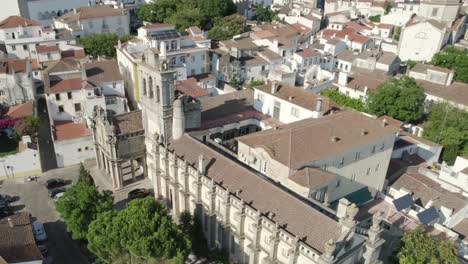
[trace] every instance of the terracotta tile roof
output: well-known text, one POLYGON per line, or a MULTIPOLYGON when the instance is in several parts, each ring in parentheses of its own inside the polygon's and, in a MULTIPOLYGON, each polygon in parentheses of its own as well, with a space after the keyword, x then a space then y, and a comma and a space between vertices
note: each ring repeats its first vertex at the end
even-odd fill
POLYGON ((63 51, 61 53, 62 58, 65 59, 82 58, 86 57, 86 53, 85 53, 84 49, 80 48, 82 49, 74 49, 63 51))
POLYGON ((279 187, 264 179, 232 160, 220 154, 211 148, 192 138, 188 135, 184 135, 181 139, 171 142, 169 147, 177 156, 181 157, 191 165, 197 164, 199 155, 203 155, 208 165, 206 169, 206 175, 224 188, 228 189, 232 193, 239 191, 238 197, 242 199, 252 207, 265 214, 269 212, 274 214, 272 220, 285 226, 286 230, 302 239, 306 243, 320 252, 323 252, 325 243, 331 239, 335 240, 339 238, 340 229, 337 222, 308 205, 279 187))
POLYGON ((57 81, 52 81, 50 82, 50 86, 47 90, 48 93, 56 93, 66 91, 74 90, 78 90, 82 88, 83 86, 83 80, 80 78, 74 78, 70 79, 66 79, 57 81))
POLYGON ((417 82, 425 91, 425 93, 441 98, 466 106, 468 106, 468 83, 454 82, 447 86, 442 85, 426 81, 421 80, 417 80, 417 82))
POLYGON ((391 24, 389 24, 381 23, 376 26, 379 28, 387 29, 391 29, 395 26, 391 24))
POLYGON ((197 80, 193 77, 186 80, 178 81, 176 85, 176 90, 191 97, 196 98, 206 96, 208 95, 207 89, 204 89, 197 84, 197 80))
POLYGON ((349 36, 348 34, 348 39, 353 42, 361 43, 361 44, 365 42, 370 40, 370 38, 366 37, 366 36, 358 34, 350 34, 349 36))
POLYGON ((12 119, 22 118, 27 116, 31 116, 33 113, 33 101, 31 100, 21 104, 9 107, 7 112, 3 116, 12 119))
POLYGON ((426 64, 418 63, 411 69, 411 71, 421 73, 427 73, 428 70, 431 70, 445 73, 449 73, 453 72, 453 71, 447 68, 436 66, 430 64, 426 64))
POLYGON ((321 186, 337 178, 337 174, 324 171, 318 168, 309 167, 305 167, 296 171, 291 175, 288 178, 299 185, 304 187, 313 189, 321 186))
POLYGON ((141 111, 131 111, 133 112, 129 112, 114 116, 113 119, 113 126, 114 124, 116 134, 121 135, 121 134, 125 134, 142 131, 143 127, 141 111))
POLYGON ((222 118, 227 115, 236 114, 248 110, 254 110, 253 105, 253 92, 251 89, 247 89, 234 92, 211 97, 205 97, 199 98, 201 105, 202 111, 201 116, 202 122, 222 118))
POLYGON ((26 64, 27 62, 31 63, 32 70, 38 70, 39 68, 39 64, 37 60, 35 59, 22 59, 4 58, 0 58, 0 73, 7 73, 9 74, 13 72, 18 73, 24 73, 26 69, 26 64))
POLYGON ((9 28, 15 28, 19 26, 27 27, 32 26, 43 26, 38 22, 19 16, 11 16, 5 19, 0 22, 0 28, 4 28, 2 29, 9 28))
POLYGON ((32 261, 42 260, 42 256, 36 245, 34 236, 30 220, 30 213, 22 211, 11 216, 0 219, 0 256, 8 263, 20 263, 32 261), (13 222, 14 226, 10 228, 8 221, 8 217, 13 222))
POLYGON ((85 123, 75 123, 72 121, 54 121, 54 137, 56 141, 69 140, 91 135, 92 131, 91 130, 87 128, 85 123))
POLYGON ((373 29, 367 26, 353 21, 350 21, 345 24, 345 25, 347 28, 351 28, 357 30, 370 30, 373 29))
POLYGON ((36 47, 36 51, 39 53, 55 52, 59 52, 60 51, 60 47, 57 45, 39 45, 37 46, 36 47))
POLYGON ((153 24, 148 24, 144 26, 143 27, 143 28, 148 29, 155 29, 169 27, 176 27, 172 24, 162 23, 151 23, 153 24))
POLYGON ((468 218, 465 218, 456 225, 451 229, 461 235, 461 237, 459 237, 465 241, 468 241, 468 218))
POLYGON ((108 82, 121 81, 124 79, 121 75, 117 61, 113 60, 100 60, 102 61, 97 61, 85 63, 83 65, 85 69, 86 73, 87 80, 99 84, 108 82))
POLYGON ((254 36, 259 39, 265 39, 277 36, 272 32, 268 30, 263 30, 261 31, 260 31, 253 33, 254 36))
POLYGON ((299 23, 294 23, 292 24, 291 25, 291 26, 298 30, 304 32, 302 33, 306 33, 310 31, 312 29, 299 23))
POLYGON ((294 87, 283 83, 278 83, 277 91, 273 95, 271 92, 272 83, 267 83, 267 84, 255 87, 254 89, 258 90, 289 102, 292 104, 302 107, 311 111, 315 111, 318 98, 322 98, 322 111, 326 112, 332 109, 335 105, 328 98, 320 96, 313 92, 307 91, 302 88, 298 87, 294 87))
POLYGON ((449 209, 454 209, 454 214, 468 205, 468 198, 467 198, 460 194, 451 192, 441 187, 440 184, 421 174, 417 173, 409 173, 407 172, 398 178, 390 187, 399 190, 404 189, 412 193, 413 200, 420 200, 421 206, 425 206, 431 199, 433 202, 433 206, 438 209, 443 206, 449 209))
POLYGON ((76 9, 76 14, 73 10, 64 14, 61 16, 56 18, 56 20, 65 23, 69 23, 78 21, 84 19, 90 19, 106 17, 118 16, 122 16, 126 13, 125 9, 118 8, 114 8, 110 6, 102 5, 96 5, 90 6, 83 7, 76 9))
MULTIPOLYGON (((389 77, 389 76, 382 73, 383 72, 375 71, 368 72, 362 71, 363 72, 356 71, 356 72, 351 75, 353 76, 348 77, 348 83, 346 87, 363 92, 367 86, 368 91, 374 90, 381 84, 391 77, 389 77)), ((333 84, 336 86, 341 86, 336 83, 333 84)))
POLYGON ((321 53, 314 49, 310 48, 306 48, 300 51, 297 51, 296 54, 302 57, 312 57, 318 55, 322 54, 321 53))
POLYGON ((383 122, 384 119, 387 123, 388 124, 395 127, 396 128, 400 129, 404 122, 401 121, 386 115, 384 115, 379 117, 376 119, 382 122, 383 122))
POLYGON ((341 155, 346 151, 378 140, 385 136, 395 134, 397 130, 391 126, 383 126, 379 121, 354 111, 343 111, 332 115, 328 115, 317 119, 311 118, 280 126, 275 129, 270 129, 237 138, 237 140, 253 148, 262 148, 269 154, 271 158, 291 168, 299 167, 314 161, 319 160, 333 156, 341 155), (368 132, 363 135, 363 131, 368 132))
POLYGON ((72 71, 80 71, 81 67, 79 62, 71 59, 61 59, 63 60, 58 60, 51 63, 49 65, 45 70, 44 72, 47 73, 69 72, 72 71))

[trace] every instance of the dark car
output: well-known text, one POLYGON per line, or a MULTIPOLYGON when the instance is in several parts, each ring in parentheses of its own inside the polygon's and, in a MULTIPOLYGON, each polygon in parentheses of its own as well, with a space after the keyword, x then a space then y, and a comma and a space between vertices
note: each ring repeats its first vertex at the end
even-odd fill
POLYGON ((4 201, 0 201, 0 218, 12 215, 14 213, 11 207, 10 207, 8 202, 4 201))
POLYGON ((49 197, 53 198, 58 194, 64 192, 65 192, 65 188, 56 188, 54 189, 50 189, 48 192, 49 197))
POLYGON ((14 197, 13 197, 9 195, 0 195, 0 201, 5 201, 9 203, 13 202, 14 201, 14 197))
POLYGON ((135 199, 140 198, 144 198, 152 194, 150 190, 141 188, 137 189, 135 189, 129 192, 128 195, 128 199, 132 200, 135 199))
POLYGON ((47 189, 54 189, 66 185, 66 183, 63 179, 59 179, 55 178, 56 179, 51 179, 47 180, 45 185, 47 189))

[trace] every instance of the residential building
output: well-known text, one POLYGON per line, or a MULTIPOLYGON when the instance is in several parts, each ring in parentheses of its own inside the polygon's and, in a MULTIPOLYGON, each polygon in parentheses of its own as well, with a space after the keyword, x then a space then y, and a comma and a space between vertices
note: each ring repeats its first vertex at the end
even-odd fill
POLYGON ((352 0, 348 1, 334 0, 326 0, 324 8, 324 15, 337 12, 349 12, 353 13, 352 17, 364 16, 367 17, 371 16, 382 15, 385 13, 384 6, 384 1, 372 1, 352 0))
POLYGON ((413 14, 417 14, 420 7, 421 1, 417 0, 406 0, 402 1, 394 2, 391 7, 388 13, 381 16, 381 22, 397 26, 402 26, 406 24, 411 18, 413 14))
MULTIPOLYGON (((18 143, 18 152, 10 155, 2 156, 2 166, 0 169, 0 178, 6 178, 6 179, 18 177, 24 177, 37 175, 42 173, 42 169, 37 144, 32 143, 30 136, 22 136, 20 141, 18 143)), ((32 105, 32 102, 29 103, 32 105)))
POLYGON ((451 25, 453 21, 455 21, 458 15, 459 10, 461 5, 459 1, 453 0, 430 0, 426 1, 422 1, 418 10, 418 16, 426 18, 435 20, 439 22, 447 25, 451 25))
POLYGON ((398 55, 402 61, 412 60, 417 61, 430 61, 435 53, 439 52, 450 40, 450 30, 447 29, 445 24, 433 19, 428 19, 416 16, 414 16, 402 27, 398 47, 398 55))
POLYGON ((5 50, 9 57, 23 59, 27 58, 32 59, 36 59, 40 62, 47 62, 70 56, 84 57, 84 51, 82 47, 77 47, 75 39, 69 34, 61 30, 57 30, 46 27, 44 27, 38 22, 17 16, 11 16, 0 22, 0 43, 5 46, 5 50))
POLYGON ((433 102, 447 102, 456 107, 462 109, 468 109, 468 84, 460 82, 453 81, 454 72, 448 69, 427 64, 418 64, 408 72, 408 76, 415 78, 417 81, 425 91, 426 96, 425 101, 429 104, 433 102))
POLYGON ((0 260, 4 260, 4 263, 33 264, 39 264, 43 263, 43 258, 36 244, 31 222, 31 218, 30 213, 26 211, 22 211, 8 217, 4 217, 0 219, 0 237, 3 237, 0 241, 0 260))
POLYGON ((462 193, 463 196, 468 197, 468 158, 464 157, 458 156, 455 161, 452 167, 446 164, 442 164, 438 178, 438 180, 443 181, 442 187, 451 191, 454 192, 462 193))
POLYGON ((294 87, 281 83, 272 82, 254 88, 254 106, 255 110, 272 117, 282 123, 287 124, 308 118, 319 118, 328 113, 333 109, 333 103, 327 98, 323 98, 314 93, 309 92, 299 87, 294 87))
POLYGON ((39 70, 39 65, 36 60, 22 59, 18 59, 0 58, 0 103, 8 105, 13 105, 31 100, 33 100, 37 93, 36 88, 37 87, 36 83, 41 81, 41 76, 39 70))
POLYGON ((79 8, 75 8, 60 16, 54 18, 54 26, 58 29, 65 29, 70 32, 73 36, 78 38, 81 36, 91 35, 97 33, 110 33, 115 34, 121 37, 126 34, 129 34, 130 30, 129 31, 130 19, 127 10, 122 8, 102 5, 95 6, 84 6, 79 8))
MULTIPOLYGON (((303 177, 308 174, 303 170, 316 169, 335 174, 334 178, 327 174, 326 181, 317 186, 310 187, 307 183, 307 176, 300 194, 309 199, 316 200, 327 205, 345 196, 364 188, 369 188, 373 193, 383 190, 385 183, 385 178, 395 139, 396 129, 383 123, 357 112, 346 111, 336 113, 317 119, 311 118, 280 126, 276 128, 263 131, 237 138, 238 146, 237 156, 239 160, 275 181, 278 181, 294 190, 295 185, 291 184, 292 179, 297 172, 303 177)), ((320 176, 315 177, 312 170, 310 179, 318 180, 325 178, 320 176)))
POLYGON ((94 159, 95 155, 92 131, 88 128, 86 123, 68 120, 54 120, 51 122, 52 130, 52 136, 57 163, 57 166, 60 168, 75 165, 90 159, 94 159))
POLYGON ((338 80, 332 84, 339 89, 336 90, 351 98, 364 100, 365 101, 370 91, 377 89, 378 86, 390 78, 390 77, 383 72, 378 70, 370 71, 363 70, 359 71, 356 71, 349 75, 346 71, 341 71, 338 76, 338 80))

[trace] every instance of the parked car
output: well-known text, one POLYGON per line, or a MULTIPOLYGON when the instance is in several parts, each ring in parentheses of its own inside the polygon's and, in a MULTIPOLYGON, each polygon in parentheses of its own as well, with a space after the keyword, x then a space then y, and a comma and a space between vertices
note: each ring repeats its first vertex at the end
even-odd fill
POLYGON ((137 189, 135 189, 129 192, 128 195, 128 199, 132 200, 135 199, 140 198, 144 198, 152 194, 150 190, 141 188, 137 189))
POLYGON ((67 185, 66 184, 65 180, 56 178, 52 179, 47 180, 45 185, 47 189, 54 189, 60 187, 67 185))
POLYGON ((10 207, 8 202, 4 201, 0 201, 0 218, 12 215, 14 213, 11 207, 10 207))
POLYGON ((47 237, 43 224, 39 221, 35 221, 32 223, 33 231, 33 232, 37 241, 44 241, 48 238, 47 237))
POLYGON ((50 189, 48 192, 49 197, 51 198, 55 198, 55 196, 61 193, 63 193, 67 190, 64 188, 56 188, 54 189, 50 189))
POLYGON ((5 201, 9 203, 13 202, 14 201, 14 197, 13 197, 9 195, 1 195, 0 193, 0 201, 5 201))
POLYGON ((66 193, 64 192, 60 192, 56 194, 53 198, 56 202, 57 201, 66 193))

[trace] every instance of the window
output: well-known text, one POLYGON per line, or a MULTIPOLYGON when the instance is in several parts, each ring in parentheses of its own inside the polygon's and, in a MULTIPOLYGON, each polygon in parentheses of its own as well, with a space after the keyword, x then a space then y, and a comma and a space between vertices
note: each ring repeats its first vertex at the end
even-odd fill
POLYGON ((113 81, 112 85, 115 90, 116 87, 116 83, 114 82, 113 81))
POLYGON ((23 45, 23 50, 28 50, 28 46, 27 45, 23 45))
POLYGON ((355 160, 358 160, 360 157, 360 152, 356 152, 355 156, 355 160))
POLYGON ((89 147, 85 147, 86 152, 88 149, 89 151, 89 147))
POLYGON ((369 167, 366 172, 366 175, 369 175, 371 169, 369 167))
POLYGON ((205 55, 203 55, 205 54, 201 55, 201 60, 204 61, 205 59, 205 55))
POLYGON ((68 99, 72 99, 72 93, 71 92, 67 92, 67 97, 68 99))
POLYGON ((172 57, 174 58, 171 58, 171 65, 176 65, 176 57, 172 57))
POLYGON ((14 45, 11 46, 13 51, 17 50, 16 49, 16 46, 14 45))
POLYGON ((191 62, 195 62, 195 57, 193 56, 191 56, 191 62))
POLYGON ((345 165, 344 164, 344 157, 342 157, 339 164, 341 166, 345 165))
POLYGON ((340 181, 339 178, 336 182, 336 188, 340 187, 340 181))
POLYGON ((380 164, 379 162, 376 166, 375 171, 376 173, 378 171, 380 164))
POLYGON ((158 84, 156 87, 156 101, 159 102, 160 102, 160 88, 158 84))
POLYGON ((180 56, 180 61, 183 63, 187 62, 186 61, 185 57, 183 55, 181 58, 180 56))
POLYGON ((433 8, 432 11, 432 16, 437 16, 438 12, 438 8, 433 8))
POLYGON ((265 98, 264 94, 258 93, 258 100, 263 103, 265 98))
POLYGON ((80 148, 78 148, 78 152, 81 152, 83 150, 80 148))
POLYGON ((81 112, 81 104, 79 103, 75 103, 74 106, 75 112, 81 112))
POLYGON ((59 105, 58 108, 59 113, 63 113, 64 111, 64 106, 63 105, 59 105))
POLYGON ((175 41, 171 41, 171 50, 176 50, 177 48, 177 41, 173 40, 175 41))
POLYGON ((274 102, 273 117, 273 118, 278 119, 279 119, 281 104, 280 102, 276 101, 274 102))
POLYGON ((373 146, 372 149, 371 153, 375 153, 376 149, 376 146, 373 146))
POLYGON ((115 104, 117 103, 117 99, 115 97, 107 98, 106 96, 105 101, 106 105, 110 105, 115 104))
POLYGON ((94 26, 92 21, 90 21, 88 22, 88 26, 91 30, 93 27, 94 26))
POLYGON ((384 150, 385 146, 383 142, 380 149, 380 150, 384 150))
POLYGON ((56 101, 60 101, 60 94, 57 93, 56 95, 55 93, 55 97, 56 101))
POLYGON ((261 165, 261 171, 262 173, 266 173, 267 166, 267 162, 264 160, 262 160, 261 165))
POLYGON ((299 109, 298 109, 295 107, 291 107, 291 115, 295 117, 299 117, 299 109))
MULTIPOLYGON (((191 71, 191 75, 195 75, 196 74, 195 69, 192 69, 191 71)), ((193 57, 192 56, 192 58, 193 58, 193 57)))
POLYGON ((0 90, 0 96, 5 95, 5 92, 2 90, 0 90))

